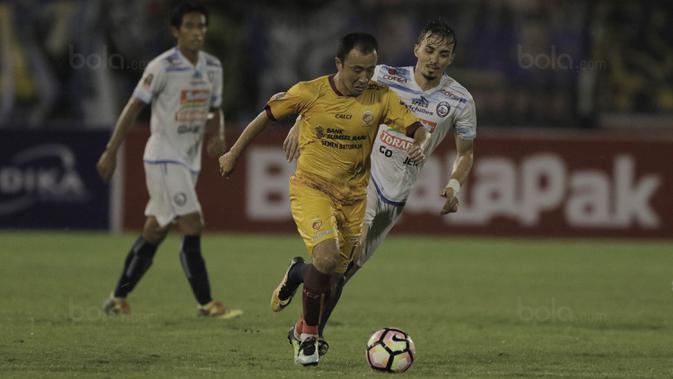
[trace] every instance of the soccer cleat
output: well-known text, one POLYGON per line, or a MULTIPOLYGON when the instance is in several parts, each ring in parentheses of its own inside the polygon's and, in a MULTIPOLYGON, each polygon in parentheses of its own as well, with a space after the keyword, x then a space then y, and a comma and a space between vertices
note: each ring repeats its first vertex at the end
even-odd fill
POLYGON ((239 309, 229 309, 225 308, 221 302, 217 301, 213 301, 203 306, 199 305, 197 308, 197 315, 203 317, 208 317, 222 319, 232 319, 238 317, 243 314, 243 311, 239 309))
POLYGON ((125 298, 119 298, 112 296, 106 300, 103 304, 103 311, 108 315, 126 315, 130 314, 130 307, 128 303, 125 298))
POLYGON ((300 345, 300 341, 298 337, 297 338, 294 332, 296 327, 292 326, 288 332, 287 338, 289 343, 292 345, 293 349, 293 356, 296 362, 297 358, 300 345))
POLYGON ((320 336, 318 340, 318 348, 319 356, 322 357, 327 354, 327 353, 329 349, 329 343, 325 340, 323 336, 320 336))
POLYGON ((293 257, 291 262, 286 271, 283 278, 272 294, 271 301, 271 308, 273 312, 278 312, 282 310, 289 305, 297 289, 296 287, 293 289, 287 288, 287 284, 288 278, 289 273, 294 266, 299 263, 304 263, 304 259, 301 257, 293 257))
POLYGON ((318 340, 316 337, 308 337, 300 343, 297 355, 295 358, 295 363, 300 364, 304 366, 311 366, 318 365, 319 361, 318 340))
MULTIPOLYGON (((296 358, 297 357, 300 344, 299 338, 295 335, 294 331, 295 329, 293 325, 288 332, 287 338, 289 343, 293 346, 293 356, 296 358)), ((321 335, 318 339, 318 349, 319 357, 326 355, 329 349, 329 344, 321 335)))

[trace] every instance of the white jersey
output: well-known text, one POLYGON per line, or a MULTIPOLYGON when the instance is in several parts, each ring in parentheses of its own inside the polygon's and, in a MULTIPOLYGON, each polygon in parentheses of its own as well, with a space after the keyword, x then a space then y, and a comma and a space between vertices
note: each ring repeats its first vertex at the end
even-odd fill
MULTIPOLYGON (((431 155, 453 126, 457 135, 467 140, 476 138, 476 116, 474 100, 468 91, 456 81, 447 75, 443 75, 438 86, 427 91, 423 91, 414 80, 414 67, 392 67, 384 65, 377 65, 375 71, 373 80, 392 89, 431 133, 425 152, 426 156, 431 155)), ((409 159, 406 151, 414 141, 401 132, 381 124, 377 134, 371 156, 371 178, 380 196, 392 204, 404 204, 423 165, 409 159)))
POLYGON ((204 130, 210 108, 221 107, 222 73, 220 60, 204 52, 199 52, 197 65, 193 65, 176 47, 163 53, 151 61, 146 68, 142 78, 134 91, 133 96, 146 103, 151 103, 151 135, 146 145, 143 158, 146 163, 172 163, 184 165, 192 172, 199 172, 201 164, 201 153, 204 130))

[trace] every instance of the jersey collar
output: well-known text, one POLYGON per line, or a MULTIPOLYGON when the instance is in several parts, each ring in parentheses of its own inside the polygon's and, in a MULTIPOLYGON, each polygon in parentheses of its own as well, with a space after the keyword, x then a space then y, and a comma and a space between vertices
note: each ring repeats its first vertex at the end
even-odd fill
POLYGON ((411 82, 415 88, 413 89, 422 93, 429 94, 444 86, 450 78, 446 73, 443 73, 437 86, 436 86, 424 91, 416 81, 415 74, 415 66, 408 66, 409 73, 411 80, 411 82))

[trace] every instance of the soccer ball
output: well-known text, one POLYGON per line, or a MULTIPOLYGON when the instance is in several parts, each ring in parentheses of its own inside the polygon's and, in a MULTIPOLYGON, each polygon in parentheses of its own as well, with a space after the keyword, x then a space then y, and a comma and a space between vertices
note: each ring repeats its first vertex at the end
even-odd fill
POLYGON ((381 371, 397 373, 406 371, 412 364, 416 354, 414 343, 408 334, 401 330, 396 328, 384 328, 375 332, 369 339, 367 343, 366 357, 369 364, 373 369, 381 371))

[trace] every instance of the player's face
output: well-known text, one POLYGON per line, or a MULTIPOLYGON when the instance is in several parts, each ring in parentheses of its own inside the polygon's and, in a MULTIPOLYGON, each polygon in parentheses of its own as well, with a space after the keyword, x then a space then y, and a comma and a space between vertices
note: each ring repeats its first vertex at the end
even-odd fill
POLYGON ((180 28, 173 28, 173 34, 177 41, 177 45, 182 49, 195 52, 200 50, 203 45, 207 29, 206 18, 203 14, 196 12, 184 14, 180 28))
POLYGON ((346 91, 343 95, 352 96, 359 96, 367 87, 371 78, 372 78, 377 61, 378 56, 376 50, 366 54, 354 47, 345 57, 343 61, 336 57, 336 63, 338 71, 338 79, 341 85, 346 91))
POLYGON ((414 53, 417 58, 416 70, 420 72, 427 80, 431 81, 440 77, 452 62, 454 58, 454 48, 455 44, 452 40, 439 36, 427 34, 420 44, 415 44, 414 53))

